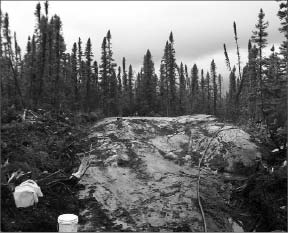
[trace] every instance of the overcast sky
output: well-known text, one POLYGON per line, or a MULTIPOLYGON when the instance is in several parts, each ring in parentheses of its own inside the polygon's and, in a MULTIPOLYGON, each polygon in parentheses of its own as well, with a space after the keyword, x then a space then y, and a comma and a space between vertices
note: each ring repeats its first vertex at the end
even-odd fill
MULTIPOLYGON (((271 1, 50 1, 49 15, 58 14, 63 22, 63 32, 68 52, 70 52, 73 44, 80 36, 85 45, 90 36, 94 53, 94 57, 99 63, 101 50, 101 43, 109 28, 112 35, 112 42, 114 57, 117 63, 121 65, 121 60, 124 55, 128 64, 132 64, 133 68, 138 71, 142 63, 145 52, 149 48, 152 54, 157 73, 165 45, 171 31, 173 31, 175 43, 177 63, 184 62, 190 70, 195 62, 200 69, 208 70, 212 59, 215 60, 218 72, 223 74, 226 81, 228 74, 225 64, 223 52, 223 43, 226 43, 232 63, 236 63, 235 45, 233 37, 233 20, 237 25, 242 61, 243 65, 247 59, 247 43, 255 26, 260 8, 262 8, 269 23, 268 36, 269 48, 274 44, 277 48, 285 37, 277 31, 281 22, 277 16, 279 2, 271 1)), ((10 19, 11 31, 16 31, 18 39, 22 49, 26 46, 28 35, 32 35, 36 21, 34 14, 37 1, 2 1, 2 12, 8 12, 10 19)), ((44 11, 43 1, 40 2, 44 11)))

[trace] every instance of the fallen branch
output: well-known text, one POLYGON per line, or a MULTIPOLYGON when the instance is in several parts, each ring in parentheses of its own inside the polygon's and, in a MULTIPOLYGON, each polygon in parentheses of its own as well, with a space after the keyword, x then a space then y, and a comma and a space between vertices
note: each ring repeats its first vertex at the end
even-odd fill
POLYGON ((47 180, 47 179, 52 177, 60 173, 64 174, 62 170, 59 170, 55 172, 50 174, 45 177, 38 180, 34 180, 38 183, 42 182, 46 180, 47 180))
MULTIPOLYGON (((92 152, 97 149, 93 149, 92 151, 92 143, 90 146, 89 155, 85 158, 83 158, 77 172, 72 174, 70 178, 74 176, 75 177, 80 180, 90 166, 90 156, 91 152, 92 152)), ((84 154, 86 153, 88 152, 84 152, 84 154)))

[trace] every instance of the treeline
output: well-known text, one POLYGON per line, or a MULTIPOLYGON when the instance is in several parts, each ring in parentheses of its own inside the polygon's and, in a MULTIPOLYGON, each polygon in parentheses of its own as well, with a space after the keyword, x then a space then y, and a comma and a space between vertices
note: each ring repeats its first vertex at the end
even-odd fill
POLYGON ((152 55, 149 49, 145 53, 140 71, 136 72, 123 56, 122 64, 118 66, 113 59, 112 40, 112 33, 108 31, 102 42, 100 62, 93 59, 92 44, 90 37, 85 43, 80 38, 73 45, 72 52, 67 52, 62 32, 62 22, 58 15, 49 16, 49 4, 47 0, 43 5, 37 3, 35 11, 36 24, 34 34, 29 36, 25 52, 22 52, 17 42, 16 33, 11 34, 8 13, 1 14, 0 21, 0 33, 1 103, 2 111, 14 105, 18 109, 26 108, 35 109, 41 108, 57 111, 69 111, 100 112, 105 116, 123 116, 134 115, 157 116, 173 116, 200 113, 212 114, 227 119, 237 120, 242 119, 255 121, 262 120, 268 124, 277 128, 285 126, 287 117, 286 95, 287 85, 287 1, 280 1, 280 8, 278 14, 281 21, 281 31, 286 39, 281 45, 279 55, 272 46, 271 53, 268 57, 263 57, 263 50, 267 45, 267 30, 268 24, 264 18, 265 14, 261 9, 258 17, 258 21, 248 43, 248 62, 242 68, 239 50, 236 23, 234 23, 234 36, 236 44, 238 65, 232 67, 225 44, 224 49, 225 57, 230 74, 229 90, 224 94, 222 85, 223 77, 217 71, 217 67, 213 59, 209 70, 203 70, 195 64, 190 68, 181 62, 176 62, 173 33, 171 32, 165 45, 158 75, 156 73, 152 55))
POLYGON ((226 47, 224 43, 224 53, 226 60, 227 66, 230 71, 229 82, 229 91, 226 95, 225 99, 226 111, 225 116, 236 121, 240 119, 247 120, 254 122, 263 122, 266 126, 267 132, 274 141, 279 141, 276 143, 286 146, 287 138, 287 95, 288 61, 288 0, 280 1, 280 8, 277 14, 281 22, 280 32, 284 34, 285 39, 280 46, 280 53, 276 53, 274 45, 270 48, 271 54, 265 58, 263 55, 263 49, 267 47, 268 41, 267 42, 268 35, 267 30, 269 23, 265 19, 265 14, 261 8, 258 16, 258 20, 256 24, 250 40, 248 42, 248 61, 242 69, 241 64, 239 51, 237 30, 235 21, 233 26, 234 30, 234 36, 236 44, 238 63, 232 69, 226 47))
POLYGON ((104 116, 126 115, 146 115, 173 116, 186 114, 201 113, 216 114, 223 111, 223 100, 221 96, 222 76, 217 74, 215 62, 211 61, 211 70, 206 72, 199 69, 196 64, 189 71, 186 65, 176 63, 173 34, 172 31, 166 43, 160 69, 160 77, 156 75, 152 54, 148 49, 143 60, 143 66, 137 74, 123 56, 122 65, 118 67, 113 58, 112 43, 112 36, 109 30, 104 38, 101 47, 101 59, 99 63, 93 59, 92 44, 90 37, 84 45, 81 39, 74 43, 71 53, 66 53, 66 47, 62 33, 62 23, 60 17, 56 15, 49 18, 49 11, 48 0, 44 4, 44 15, 39 2, 36 6, 35 13, 36 20, 35 31, 33 35, 29 36, 25 52, 23 57, 17 42, 16 33, 12 36, 10 31, 8 14, 1 15, 1 84, 2 110, 12 105, 18 108, 27 108, 34 109, 43 108, 57 111, 64 110, 89 112, 94 111, 103 112, 104 116))

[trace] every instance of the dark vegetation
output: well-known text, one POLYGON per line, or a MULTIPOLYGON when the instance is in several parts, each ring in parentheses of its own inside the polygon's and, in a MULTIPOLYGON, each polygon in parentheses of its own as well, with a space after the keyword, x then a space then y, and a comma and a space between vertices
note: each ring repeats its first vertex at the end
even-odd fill
POLYGON ((238 63, 232 67, 227 50, 224 43, 224 54, 230 74, 229 90, 223 94, 222 81, 223 77, 217 73, 217 66, 212 59, 210 70, 206 71, 194 65, 190 71, 185 64, 176 62, 174 46, 175 42, 172 31, 164 47, 164 52, 160 67, 160 76, 156 75, 152 55, 148 48, 144 57, 143 66, 136 75, 131 65, 127 69, 125 56, 120 67, 113 60, 111 31, 103 38, 101 61, 93 60, 92 43, 89 37, 84 49, 81 38, 73 44, 73 48, 70 53, 66 51, 65 41, 62 32, 62 22, 58 15, 49 16, 48 0, 44 4, 44 14, 41 4, 37 2, 35 12, 36 22, 35 31, 28 39, 24 53, 18 45, 16 33, 11 33, 8 14, 0 11, 1 131, 1 231, 55 231, 56 218, 62 211, 75 213, 77 201, 71 193, 77 192, 75 186, 57 184, 53 187, 43 188, 44 196, 36 207, 24 209, 16 209, 7 182, 7 177, 19 169, 24 172, 31 172, 32 179, 40 179, 61 170, 62 178, 70 175, 79 164, 77 153, 87 151, 89 146, 87 141, 83 141, 87 127, 91 121, 95 121, 108 116, 126 116, 130 115, 153 116, 173 116, 198 113, 213 114, 224 120, 238 124, 251 134, 259 145, 269 151, 278 148, 278 153, 264 154, 263 163, 266 168, 261 166, 258 173, 251 176, 243 189, 239 189, 240 183, 235 184, 234 204, 249 210, 257 220, 248 230, 287 230, 287 176, 286 167, 281 166, 286 159, 287 145, 287 116, 288 28, 287 0, 279 2, 278 16, 281 21, 280 30, 285 38, 277 54, 273 45, 269 56, 263 57, 263 49, 267 46, 268 34, 264 11, 260 10, 256 26, 248 43, 248 62, 242 66, 239 50, 236 23, 233 24, 238 63), (29 117, 22 119, 24 109, 31 110, 39 116, 33 123, 29 117))
MULTIPOLYGON (((57 231, 57 217, 65 212, 77 214, 79 204, 75 194, 79 187, 78 186, 68 182, 70 174, 79 166, 80 162, 77 154, 86 151, 89 146, 87 140, 83 140, 87 134, 87 125, 79 124, 80 120, 72 115, 67 113, 54 115, 47 112, 44 114, 37 113, 38 118, 32 120, 28 114, 25 121, 15 121, 4 124, 2 122, 1 133, 1 231, 57 231), (8 178, 11 174, 18 170, 25 172, 23 173, 31 172, 28 178, 35 180, 41 188, 44 195, 36 206, 17 209, 15 205, 12 192, 13 186, 21 183, 21 178, 14 183, 7 184, 8 178)), ((16 111, 10 110, 10 117, 16 119, 20 118, 16 111)))

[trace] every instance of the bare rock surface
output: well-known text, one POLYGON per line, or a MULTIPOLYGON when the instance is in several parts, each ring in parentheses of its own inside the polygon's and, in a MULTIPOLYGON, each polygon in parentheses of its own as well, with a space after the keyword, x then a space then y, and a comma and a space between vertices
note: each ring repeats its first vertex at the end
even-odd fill
POLYGON ((91 130, 89 138, 95 142, 92 147, 96 149, 90 157, 92 162, 102 160, 103 164, 92 165, 81 180, 84 189, 80 191, 79 196, 81 200, 96 200, 106 217, 112 221, 112 228, 107 229, 103 227, 95 215, 88 201, 81 213, 80 219, 86 219, 80 223, 80 231, 103 231, 107 230, 140 231, 204 231, 203 221, 197 200, 197 190, 198 162, 203 153, 210 142, 201 172, 200 193, 206 217, 208 231, 232 231, 232 225, 229 221, 229 210, 226 205, 229 200, 229 185, 224 182, 223 176, 216 171, 225 171, 236 175, 253 171, 256 167, 261 155, 256 145, 250 141, 250 135, 238 128, 218 122, 214 117, 207 115, 193 115, 194 116, 168 117, 137 117, 107 118, 97 123, 91 130))

